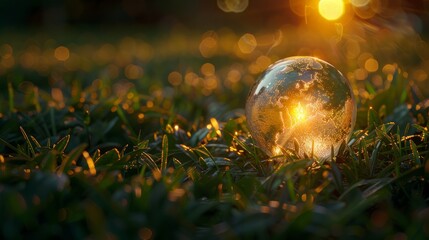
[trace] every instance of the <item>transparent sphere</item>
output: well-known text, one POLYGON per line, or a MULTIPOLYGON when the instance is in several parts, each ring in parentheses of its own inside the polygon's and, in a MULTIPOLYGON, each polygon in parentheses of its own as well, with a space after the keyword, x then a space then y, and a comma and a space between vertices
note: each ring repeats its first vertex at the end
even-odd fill
POLYGON ((309 156, 314 156, 322 159, 330 157, 332 146, 336 155, 343 140, 348 140, 354 127, 356 115, 356 105, 352 90, 346 78, 330 64, 315 57, 297 56, 281 60, 270 66, 263 74, 253 87, 246 102, 246 115, 249 129, 258 146, 270 156, 282 155, 288 149, 295 149, 295 141, 299 146, 299 154, 305 153, 309 156))

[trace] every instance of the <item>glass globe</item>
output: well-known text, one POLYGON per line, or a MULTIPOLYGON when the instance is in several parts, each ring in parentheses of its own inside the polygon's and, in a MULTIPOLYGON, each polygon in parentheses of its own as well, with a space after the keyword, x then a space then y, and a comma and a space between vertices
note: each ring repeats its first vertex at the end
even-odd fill
POLYGON ((343 140, 348 140, 354 127, 356 116, 356 105, 352 90, 346 78, 335 68, 330 64, 315 57, 298 56, 287 58, 276 62, 267 69, 253 87, 246 102, 246 114, 249 130, 257 145, 270 156, 282 155, 289 149, 295 149, 296 141, 299 146, 299 153, 301 157, 305 152, 308 156, 312 156, 322 159, 330 159, 332 146, 336 155, 343 140))

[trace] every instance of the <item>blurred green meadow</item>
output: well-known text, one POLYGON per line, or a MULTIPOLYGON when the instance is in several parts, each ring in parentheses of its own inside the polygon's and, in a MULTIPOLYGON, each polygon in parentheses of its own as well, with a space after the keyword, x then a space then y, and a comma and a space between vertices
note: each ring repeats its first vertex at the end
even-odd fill
POLYGON ((0 239, 88 238, 93 239, 261 239, 301 238, 306 239, 425 239, 429 238, 429 72, 428 19, 429 3, 425 1, 408 1, 358 0, 342 1, 344 9, 340 18, 329 20, 318 8, 321 1, 206 1, 167 1, 163 3, 129 1, 78 1, 74 4, 68 1, 35 1, 18 6, 10 1, 0 7, 0 239), (271 64, 283 58, 296 55, 316 56, 333 64, 350 82, 357 100, 357 122, 352 136, 329 161, 321 161, 300 153, 298 145, 286 155, 268 158, 255 144, 247 128, 244 107, 248 93, 260 74, 271 64))

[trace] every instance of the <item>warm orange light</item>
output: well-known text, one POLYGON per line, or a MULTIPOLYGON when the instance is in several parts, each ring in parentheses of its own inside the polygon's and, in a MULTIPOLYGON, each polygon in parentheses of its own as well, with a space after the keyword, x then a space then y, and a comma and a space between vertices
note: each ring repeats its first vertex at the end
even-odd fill
POLYGON ((358 7, 363 7, 367 5, 369 5, 367 4, 371 1, 369 0, 350 0, 350 2, 353 6, 358 7))
POLYGON ((257 45, 257 41, 254 35, 249 33, 245 33, 239 40, 238 43, 238 47, 242 53, 247 54, 249 54, 253 52, 257 45))
POLYGON ((174 72, 169 73, 168 78, 169 83, 174 86, 178 86, 182 83, 183 79, 182 74, 176 71, 172 71, 174 72))
POLYGON ((378 61, 373 58, 370 58, 365 61, 365 69, 369 72, 376 72, 378 70, 379 66, 378 61))
POLYGON ((344 13, 344 4, 343 0, 320 0, 318 6, 319 12, 322 17, 326 19, 331 21, 339 19, 344 13))
POLYGON ((275 146, 272 151, 273 152, 275 156, 281 155, 282 153, 282 151, 280 147, 279 146, 275 146))
POLYGON ((217 0, 217 4, 220 9, 225 12, 233 12, 238 13, 243 12, 247 8, 249 4, 249 0, 217 0))
POLYGON ((304 120, 306 116, 305 110, 301 105, 299 102, 298 105, 293 109, 292 114, 295 121, 296 122, 300 122, 304 120))
POLYGON ((212 57, 216 52, 218 47, 218 43, 216 38, 212 36, 208 36, 203 39, 200 44, 199 47, 200 52, 203 57, 208 58, 212 57))
POLYGON ((141 78, 143 74, 143 70, 140 66, 132 64, 130 64, 125 67, 125 72, 124 70, 125 75, 128 79, 132 79, 133 80, 141 78))
POLYGON ((92 158, 87 151, 85 151, 82 153, 87 162, 87 167, 88 165, 90 175, 94 175, 96 174, 96 170, 94 162, 92 158))
POLYGON ((60 46, 55 49, 54 54, 55 58, 59 61, 64 61, 68 60, 70 56, 70 52, 68 48, 63 46, 60 46))

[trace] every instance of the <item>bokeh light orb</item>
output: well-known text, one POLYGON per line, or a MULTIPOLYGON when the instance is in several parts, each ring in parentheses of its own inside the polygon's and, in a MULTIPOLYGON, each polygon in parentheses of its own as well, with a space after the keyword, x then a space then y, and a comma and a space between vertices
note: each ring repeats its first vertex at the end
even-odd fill
POLYGON ((270 156, 282 155, 290 149, 295 150, 298 142, 300 156, 304 154, 322 159, 330 159, 332 147, 336 155, 343 140, 347 141, 351 134, 355 123, 356 115, 356 104, 352 90, 346 78, 335 68, 330 64, 315 57, 297 56, 287 58, 279 61, 270 66, 262 75, 252 88, 246 103, 246 114, 249 130, 257 145, 270 156))
POLYGON ((318 6, 318 8, 320 15, 326 19, 331 21, 339 19, 344 13, 344 4, 343 0, 320 0, 318 6))

